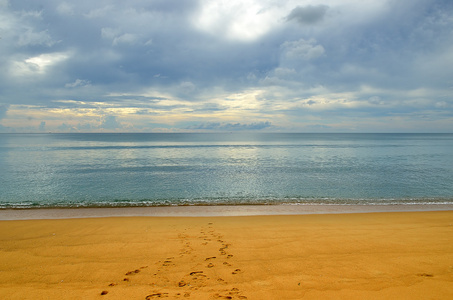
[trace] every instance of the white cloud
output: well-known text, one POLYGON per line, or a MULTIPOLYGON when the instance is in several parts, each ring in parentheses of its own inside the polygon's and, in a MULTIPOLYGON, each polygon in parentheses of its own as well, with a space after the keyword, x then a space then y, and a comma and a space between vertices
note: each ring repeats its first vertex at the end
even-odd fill
POLYGON ((26 60, 12 62, 10 69, 11 74, 18 76, 22 76, 33 75, 35 74, 40 75, 45 74, 49 67, 53 66, 65 60, 69 57, 69 53, 61 53, 57 52, 53 53, 43 54, 25 59, 26 60))
POLYGON ((63 15, 73 15, 74 13, 74 5, 70 4, 66 2, 63 2, 59 4, 56 9, 58 13, 59 13, 63 15))
POLYGON ((123 34, 114 38, 112 44, 115 46, 119 44, 133 44, 138 40, 139 36, 139 35, 127 33, 126 33, 124 34, 123 34))
POLYGON ((279 11, 272 10, 273 6, 265 1, 247 0, 213 1, 207 0, 201 1, 201 10, 199 15, 197 15, 194 21, 197 27, 202 30, 210 33, 219 37, 225 37, 229 39, 247 41, 255 40, 270 30, 276 23, 279 18, 274 14, 279 11))
POLYGON ((107 27, 101 29, 101 34, 102 38, 110 40, 112 40, 112 46, 116 46, 120 44, 133 44, 137 42, 140 36, 141 35, 129 33, 122 33, 121 29, 107 27))
POLYGON ((240 131, 245 130, 249 131, 260 130, 271 127, 272 126, 271 122, 267 121, 261 121, 263 122, 243 123, 228 123, 212 122, 204 123, 193 125, 188 126, 187 129, 193 129, 221 131, 240 131))
POLYGON ((448 108, 450 106, 449 103, 448 103, 445 101, 438 101, 440 102, 436 102, 435 105, 436 108, 448 108))
POLYGON ((32 45, 41 45, 49 47, 53 46, 56 42, 52 39, 48 32, 48 30, 44 30, 39 32, 35 32, 32 28, 27 28, 19 37, 18 42, 17 40, 17 45, 21 47, 32 45))
POLYGON ((123 127, 121 123, 117 120, 117 117, 112 115, 107 115, 109 116, 105 116, 101 123, 100 127, 104 129, 108 129, 112 130, 119 129, 123 127))
POLYGON ((20 12, 19 15, 21 19, 42 19, 42 9, 41 11, 33 10, 24 10, 20 12))

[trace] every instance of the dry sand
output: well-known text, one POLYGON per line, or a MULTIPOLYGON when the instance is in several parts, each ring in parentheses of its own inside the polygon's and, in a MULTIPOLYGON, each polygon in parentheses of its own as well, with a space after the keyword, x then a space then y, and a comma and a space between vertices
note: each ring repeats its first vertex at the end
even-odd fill
POLYGON ((183 299, 453 299, 453 211, 431 212, 398 212, 376 213, 217 217, 120 217, 72 219, 0 221, 0 299, 152 299, 156 298, 183 299))

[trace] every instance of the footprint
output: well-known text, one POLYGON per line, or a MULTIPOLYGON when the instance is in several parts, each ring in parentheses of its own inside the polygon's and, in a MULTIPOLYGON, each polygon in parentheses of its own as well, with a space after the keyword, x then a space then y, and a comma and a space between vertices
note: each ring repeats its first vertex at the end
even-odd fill
POLYGON ((168 293, 153 293, 155 294, 151 294, 147 296, 146 296, 145 300, 146 298, 146 300, 154 298, 159 298, 168 297, 168 293))
POLYGON ((434 275, 433 274, 425 273, 421 273, 417 274, 417 276, 424 277, 434 277, 434 275))
POLYGON ((105 291, 105 290, 101 292, 101 295, 104 295, 108 294, 108 291, 105 291))
POLYGON ((212 259, 215 259, 216 258, 214 255, 213 257, 209 257, 204 260, 207 261, 212 259))
POLYGON ((231 296, 226 296, 218 294, 214 294, 214 296, 213 294, 214 298, 221 299, 233 299, 233 297, 231 296))
POLYGON ((171 266, 172 265, 172 261, 168 260, 167 260, 163 262, 162 266, 166 266, 164 267, 168 266, 171 266))
POLYGON ((214 266, 214 264, 212 263, 210 263, 206 266, 209 268, 215 267, 214 266))
POLYGON ((179 287, 182 287, 187 285, 186 281, 185 283, 184 280, 181 280, 178 284, 179 287))
POLYGON ((233 271, 232 274, 235 274, 242 273, 242 270, 241 269, 237 269, 233 271))
POLYGON ((224 293, 226 294, 222 295, 218 294, 218 293, 214 295, 215 298, 230 299, 234 299, 232 298, 237 297, 240 299, 247 299, 247 297, 239 294, 241 293, 240 290, 237 288, 232 288, 232 289, 228 291, 229 290, 224 290, 224 293))
POLYGON ((140 272, 140 270, 139 269, 135 269, 137 270, 130 271, 125 274, 125 275, 129 276, 127 275, 134 275, 140 272))
POLYGON ((192 275, 203 274, 203 271, 194 271, 189 274, 189 275, 194 276, 192 275))

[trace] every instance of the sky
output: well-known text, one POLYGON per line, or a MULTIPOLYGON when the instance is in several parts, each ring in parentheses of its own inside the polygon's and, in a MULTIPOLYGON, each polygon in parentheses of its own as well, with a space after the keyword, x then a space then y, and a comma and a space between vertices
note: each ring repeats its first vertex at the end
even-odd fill
POLYGON ((249 131, 272 132, 453 132, 453 0, 299 0, 177 0, 97 0, 60 1, 54 0, 0 0, 0 132, 216 132, 249 131))

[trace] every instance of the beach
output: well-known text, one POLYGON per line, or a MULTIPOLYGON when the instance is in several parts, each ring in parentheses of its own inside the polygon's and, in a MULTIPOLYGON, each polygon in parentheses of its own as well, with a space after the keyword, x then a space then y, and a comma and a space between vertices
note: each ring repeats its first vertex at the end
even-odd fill
POLYGON ((183 299, 453 299, 453 211, 448 205, 444 211, 398 211, 372 212, 364 210, 353 213, 341 211, 300 214, 252 214, 240 215, 231 213, 182 216, 177 213, 133 217, 131 212, 119 216, 91 213, 82 218, 78 209, 66 209, 80 215, 55 217, 22 220, 18 217, 0 221, 0 299, 152 299, 156 298, 183 299))

